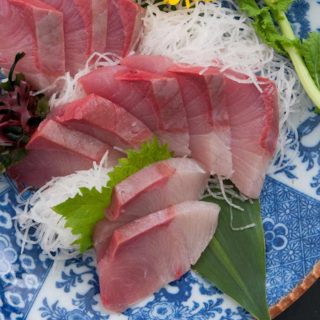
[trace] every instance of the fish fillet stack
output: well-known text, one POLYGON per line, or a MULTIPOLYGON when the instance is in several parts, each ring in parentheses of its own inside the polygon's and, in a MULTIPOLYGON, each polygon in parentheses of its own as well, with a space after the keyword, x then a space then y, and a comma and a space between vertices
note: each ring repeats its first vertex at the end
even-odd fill
POLYGON ((39 186, 52 177, 91 167, 92 161, 99 162, 105 152, 109 152, 109 164, 113 164, 121 154, 121 150, 137 147, 155 135, 163 142, 168 144, 176 157, 150 165, 129 177, 114 188, 111 202, 104 219, 97 224, 94 234, 94 246, 96 251, 102 303, 109 310, 120 312, 138 302, 188 271, 197 260, 212 238, 218 222, 219 206, 198 201, 206 186, 210 174, 216 174, 231 179, 242 193, 252 198, 259 196, 267 168, 275 149, 278 133, 278 104, 276 87, 269 79, 259 78, 260 89, 252 84, 236 82, 218 69, 175 64, 168 58, 152 56, 131 56, 122 60, 121 65, 101 68, 91 72, 80 79, 80 84, 87 96, 58 108, 43 122, 27 146, 29 153, 21 163, 11 168, 11 174, 25 183, 39 186))
POLYGON ((210 241, 217 226, 220 207, 214 204, 197 201, 206 187, 209 174, 196 160, 185 158, 173 158, 152 164, 129 177, 117 185, 113 191, 111 204, 106 211, 106 218, 97 224, 94 235, 94 245, 97 256, 98 270, 100 278, 100 291, 102 302, 107 309, 119 312, 124 310, 129 306, 138 302, 168 283, 181 277, 198 259, 210 241))
POLYGON ((100 68, 84 76, 80 80, 83 90, 88 94, 97 94, 119 105, 146 124, 150 130, 158 136, 162 142, 167 143, 176 156, 189 156, 201 162, 209 173, 219 175, 232 180, 237 187, 242 193, 251 198, 258 198, 261 190, 267 169, 275 151, 278 135, 279 120, 277 88, 273 82, 265 78, 258 78, 259 88, 251 83, 240 83, 230 78, 243 77, 233 72, 225 73, 216 68, 203 68, 199 66, 179 65, 167 58, 159 56, 142 56, 136 55, 124 58, 119 66, 100 68))
POLYGON ((23 184, 40 187, 52 178, 91 168, 94 161, 99 163, 107 151, 110 166, 114 165, 119 157, 124 156, 126 149, 138 148, 144 142, 156 136, 172 150, 174 158, 150 165, 118 184, 113 191, 111 204, 105 213, 105 219, 97 224, 94 234, 94 244, 97 256, 102 302, 107 309, 120 312, 183 274, 196 262, 211 239, 217 226, 219 209, 218 205, 198 201, 206 186, 210 175, 218 175, 231 180, 242 193, 251 198, 258 198, 268 166, 275 151, 278 135, 278 98, 275 84, 266 78, 257 78, 259 87, 247 81, 236 81, 231 79, 244 77, 232 71, 223 72, 219 69, 177 64, 168 58, 157 56, 126 55, 137 45, 142 24, 143 10, 131 0, 0 0, 0 65, 8 69, 17 51, 26 51, 26 57, 18 67, 35 86, 45 86, 67 70, 73 74, 80 70, 92 52, 111 52, 124 57, 119 65, 99 68, 81 77, 78 83, 86 96, 55 109, 42 123, 26 147, 28 154, 20 163, 10 168, 9 174, 23 184))
POLYGON ((132 0, 0 0, 0 66, 8 71, 17 52, 25 52, 26 56, 17 66, 16 71, 23 72, 29 82, 36 88, 43 88, 49 85, 59 76, 63 75, 67 71, 73 75, 84 67, 85 63, 92 53, 97 51, 101 53, 108 52, 123 57, 133 50, 137 45, 142 24, 143 9, 132 0))
POLYGON ((23 51, 27 54, 18 65, 18 71, 23 72, 34 85, 44 87, 66 71, 73 74, 83 67, 87 59, 93 51, 110 52, 125 57, 119 65, 96 69, 80 79, 80 85, 88 97, 61 107, 45 121, 27 147, 29 155, 25 161, 31 172, 22 172, 23 163, 12 169, 12 175, 26 184, 40 186, 54 176, 71 173, 75 170, 87 169, 93 161, 100 161, 103 151, 109 151, 111 164, 121 155, 119 151, 138 146, 155 135, 159 137, 160 141, 168 144, 176 157, 191 157, 201 162, 210 174, 216 174, 232 180, 239 190, 248 197, 255 198, 259 196, 267 168, 274 153, 278 134, 278 100, 276 87, 272 81, 258 77, 259 88, 251 83, 240 83, 230 79, 244 77, 232 71, 222 72, 218 69, 176 64, 167 57, 128 55, 136 46, 142 27, 143 9, 131 0, 1 0, 0 5, 0 65, 8 71, 17 51, 23 51), (40 173, 36 180, 33 176, 32 163, 38 159, 40 173), (42 174, 45 169, 46 157, 51 159, 52 169, 42 174), (56 139, 55 134, 62 136, 69 135, 74 139, 56 139), (81 145, 96 145, 89 153, 81 145), (64 158, 68 165, 64 166, 64 158))
POLYGON ((266 171, 275 151, 278 134, 278 99, 276 87, 272 81, 264 78, 258 78, 260 88, 251 83, 240 83, 231 79, 228 75, 215 68, 205 68, 176 64, 168 58, 153 56, 136 56, 123 58, 121 65, 99 68, 80 78, 80 84, 87 96, 58 108, 42 124, 27 146, 29 154, 21 163, 11 169, 11 174, 23 183, 40 187, 51 178, 89 168, 93 161, 99 162, 104 152, 108 151, 111 165, 121 156, 121 150, 138 147, 143 142, 151 139, 153 135, 158 136, 161 142, 167 143, 176 157, 191 157, 201 163, 208 172, 230 179, 242 193, 251 198, 258 198, 262 187, 266 171), (85 152, 86 148, 96 145, 98 151, 85 152), (50 170, 47 169, 46 158, 51 158, 50 170), (64 158, 68 165, 64 167, 62 154, 69 154, 64 158), (58 135, 70 138, 57 140, 58 135), (37 166, 32 167, 37 158, 39 158, 37 166), (39 144, 38 139, 47 141, 39 144), (51 155, 46 156, 46 149, 51 155), (26 173, 25 167, 31 168, 26 173))

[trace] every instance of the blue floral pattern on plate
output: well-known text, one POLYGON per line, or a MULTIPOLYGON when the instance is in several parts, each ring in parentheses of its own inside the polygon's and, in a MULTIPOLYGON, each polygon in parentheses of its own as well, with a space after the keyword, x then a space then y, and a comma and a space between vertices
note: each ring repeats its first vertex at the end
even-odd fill
MULTIPOLYGON (((123 315, 106 314, 101 305, 99 297, 98 278, 96 273, 94 253, 90 252, 77 259, 53 263, 42 253, 38 246, 27 245, 21 255, 21 241, 15 237, 14 205, 20 201, 13 183, 5 176, 0 176, 0 320, 22 320, 26 319, 63 320, 123 319, 134 320, 173 320, 177 319, 194 320, 218 319, 225 320, 250 320, 251 316, 216 288, 205 281, 193 272, 189 272, 180 279, 168 285, 138 305, 128 309, 123 315)), ((267 177, 261 197, 261 202, 267 254, 267 296, 269 304, 272 305, 288 294, 311 270, 320 257, 320 142, 319 138, 320 117, 309 110, 297 125, 300 140, 298 148, 298 155, 289 165, 267 177)), ((290 11, 289 17, 300 37, 305 37, 310 30, 320 30, 320 1, 296 0, 290 11)), ((291 154, 284 161, 288 162, 291 154)))

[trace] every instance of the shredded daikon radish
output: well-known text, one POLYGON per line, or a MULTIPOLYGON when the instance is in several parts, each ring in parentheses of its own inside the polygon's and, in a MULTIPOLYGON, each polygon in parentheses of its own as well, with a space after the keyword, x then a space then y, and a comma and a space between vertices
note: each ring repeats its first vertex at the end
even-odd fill
POLYGON ((235 227, 233 224, 234 218, 233 209, 231 205, 229 209, 230 211, 230 228, 234 231, 241 231, 253 228, 257 227, 255 223, 252 223, 242 226, 235 227))
POLYGON ((66 259, 75 256, 79 254, 78 247, 72 243, 78 238, 71 231, 71 229, 65 227, 65 219, 51 209, 51 208, 80 193, 80 188, 85 187, 90 189, 94 187, 99 191, 105 186, 108 180, 108 169, 105 168, 105 163, 107 158, 106 154, 98 166, 95 162, 93 168, 89 170, 80 171, 64 177, 54 178, 36 192, 24 203, 19 205, 16 209, 18 226, 17 231, 17 235, 22 241, 22 251, 25 243, 38 243, 44 252, 54 259, 66 259))
POLYGON ((234 190, 234 186, 232 184, 228 184, 224 183, 224 181, 222 177, 218 176, 213 176, 209 178, 207 187, 204 194, 203 193, 202 199, 204 199, 210 197, 221 200, 225 200, 229 205, 241 211, 243 211, 244 210, 240 207, 232 203, 232 198, 238 199, 239 200, 243 202, 249 200, 249 198, 242 194, 234 190))
MULTIPOLYGON (((230 69, 248 74, 261 70, 266 63, 272 60, 273 56, 273 50, 262 43, 249 23, 248 18, 237 11, 229 8, 223 7, 220 1, 215 3, 201 3, 196 5, 194 9, 182 9, 169 12, 161 12, 157 5, 149 5, 146 10, 146 15, 144 19, 144 33, 142 37, 138 51, 139 53, 148 55, 153 54, 165 55, 178 62, 199 65, 206 67, 211 66, 216 66, 225 70, 230 69)), ((223 4, 229 3, 231 8, 235 6, 233 2, 228 1, 223 4)))
POLYGON ((244 195, 235 191, 233 185, 224 183, 223 178, 219 176, 214 176, 209 178, 208 184, 204 194, 201 199, 212 198, 220 200, 224 200, 229 206, 230 218, 230 228, 234 231, 241 231, 252 228, 256 227, 256 224, 252 223, 242 226, 234 226, 233 221, 234 223, 234 217, 233 208, 234 208, 241 212, 238 214, 245 213, 243 208, 233 203, 231 199, 237 199, 243 202, 246 201, 252 201, 244 195))
POLYGON ((109 66, 113 66, 119 64, 120 58, 116 55, 112 53, 107 53, 101 54, 95 51, 88 59, 83 69, 80 70, 72 77, 68 71, 64 76, 62 76, 57 78, 53 84, 46 88, 40 91, 35 92, 34 95, 42 93, 53 93, 50 98, 49 103, 51 110, 57 107, 82 97, 85 95, 79 85, 79 79, 83 76, 87 74, 91 71, 101 67, 109 66))

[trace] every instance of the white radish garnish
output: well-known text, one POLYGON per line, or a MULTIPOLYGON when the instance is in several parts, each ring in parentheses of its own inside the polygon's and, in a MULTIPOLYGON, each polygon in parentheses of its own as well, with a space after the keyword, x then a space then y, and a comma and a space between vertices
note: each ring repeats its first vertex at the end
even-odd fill
POLYGON ((72 77, 70 73, 68 72, 64 75, 56 79, 53 84, 41 90, 34 93, 35 94, 45 93, 52 94, 49 101, 50 108, 51 110, 57 107, 65 104, 80 98, 85 95, 82 91, 78 84, 78 80, 83 76, 96 69, 100 67, 113 66, 119 64, 120 58, 112 53, 106 53, 102 54, 95 51, 88 59, 83 69, 82 69, 72 77))
POLYGON ((73 174, 63 177, 54 178, 41 188, 36 191, 25 203, 21 204, 16 208, 18 228, 17 229, 17 235, 22 241, 22 251, 26 243, 38 243, 44 252, 54 259, 66 259, 80 254, 78 246, 73 244, 77 237, 76 235, 72 234, 71 229, 65 227, 65 219, 51 208, 80 193, 80 188, 86 187, 90 189, 94 187, 99 191, 107 184, 109 178, 107 174, 109 170, 103 167, 108 158, 106 154, 99 165, 94 163, 92 169, 88 170, 79 171, 73 174))
MULTIPOLYGON (((248 18, 233 9, 223 7, 220 2, 208 4, 199 4, 193 9, 184 9, 168 12, 170 13, 163 12, 155 5, 149 5, 146 10, 146 14, 144 18, 144 31, 138 51, 142 54, 153 55, 165 55, 176 61, 205 67, 214 66, 218 66, 224 70, 231 69, 249 74, 261 70, 265 63, 270 62, 273 57, 273 50, 262 43, 249 23, 248 18)), ((235 5, 232 2, 228 2, 230 7, 235 5)))

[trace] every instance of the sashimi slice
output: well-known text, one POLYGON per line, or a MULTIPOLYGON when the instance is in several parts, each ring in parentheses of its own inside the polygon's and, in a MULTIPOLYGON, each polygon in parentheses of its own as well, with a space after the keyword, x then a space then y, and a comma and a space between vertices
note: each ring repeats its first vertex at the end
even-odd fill
POLYGON ((8 169, 9 175, 20 185, 24 187, 29 186, 40 188, 53 178, 56 177, 66 176, 79 170, 86 170, 91 168, 93 164, 93 161, 78 154, 65 150, 58 151, 58 150, 40 150, 29 150, 27 156, 22 161, 8 169))
POLYGON ((106 52, 111 52, 116 54, 120 56, 126 56, 130 51, 134 49, 138 42, 138 41, 142 26, 142 21, 143 9, 137 4, 131 0, 108 0, 108 16, 107 33, 106 52))
POLYGON ((242 193, 251 198, 258 198, 260 194, 267 169, 274 154, 277 142, 279 130, 279 118, 277 88, 273 82, 263 78, 258 78, 262 89, 262 93, 252 84, 240 84, 226 78, 226 85, 225 90, 227 101, 227 106, 231 125, 233 166, 234 170, 231 179, 242 193))
MULTIPOLYGON (((160 76, 157 81, 153 80, 155 90, 154 91, 160 110, 164 110, 168 109, 172 112, 164 112, 168 115, 163 117, 163 123, 171 124, 171 130, 177 134, 169 132, 161 132, 162 141, 166 142, 175 153, 178 156, 190 155, 190 140, 187 116, 183 103, 183 101, 179 85, 176 79, 172 77, 168 77, 167 70, 174 65, 173 61, 167 57, 161 56, 130 55, 121 60, 120 64, 127 67, 138 70, 156 74, 160 76), (164 101, 164 96, 166 100, 164 101)), ((170 125, 166 128, 170 130, 170 125)))
POLYGON ((121 59, 120 64, 126 66, 130 68, 144 71, 152 73, 160 74, 162 75, 166 73, 168 69, 174 65, 174 62, 169 58, 164 56, 154 55, 130 55, 121 59))
POLYGON ((192 157, 202 162, 211 173, 216 173, 226 177, 230 177, 232 173, 231 135, 229 119, 225 104, 224 86, 224 79, 223 75, 218 69, 212 68, 193 67, 185 65, 175 65, 171 59, 161 56, 154 56, 132 55, 122 59, 121 64, 130 67, 149 72, 152 72, 176 78, 179 82, 188 122, 190 137, 190 146, 192 157))
POLYGON ((122 66, 111 66, 97 69, 80 78, 79 81, 86 94, 93 93, 109 100, 119 105, 124 108, 144 123, 152 130, 159 127, 159 118, 155 109, 155 104, 151 97, 147 95, 150 86, 147 82, 138 90, 133 90, 130 82, 121 81, 117 79, 118 76, 129 71, 128 67, 122 66))
POLYGON ((114 231, 118 228, 124 225, 129 222, 115 221, 111 221, 105 218, 101 220, 95 225, 93 236, 94 246, 95 249, 97 262, 99 262, 102 257, 103 257, 108 246, 110 242, 111 237, 114 231))
POLYGON ((188 200, 198 200, 206 185, 209 176, 197 162, 191 159, 176 158, 157 163, 142 170, 125 180, 117 186, 115 188, 110 206, 107 212, 108 219, 104 219, 97 224, 94 234, 94 241, 98 262, 100 258, 100 252, 104 252, 108 244, 113 231, 120 226, 134 219, 165 208, 171 205, 188 200))
POLYGON ((0 66, 8 73, 17 52, 23 52, 27 55, 17 64, 16 71, 24 73, 28 81, 33 85, 35 89, 44 88, 65 72, 65 59, 64 46, 63 23, 63 17, 60 12, 40 1, 36 0, 22 1, 24 0, 0 0, 0 66))
POLYGON ((159 138, 163 143, 168 143, 171 150, 178 156, 190 155, 189 144, 189 137, 187 120, 178 84, 175 79, 127 68, 126 66, 116 66, 114 67, 107 67, 98 69, 86 75, 79 80, 86 94, 94 93, 108 99, 124 108, 149 127, 159 138))
POLYGON ((50 5, 63 13, 63 22, 65 42, 66 70, 74 74, 84 67, 86 61, 91 53, 92 31, 92 8, 91 1, 87 0, 41 0, 50 5))
POLYGON ((149 84, 149 92, 145 92, 155 104, 155 108, 159 117, 159 128, 153 130, 158 134, 160 139, 163 143, 167 143, 176 156, 183 156, 190 155, 189 142, 189 134, 187 118, 178 82, 173 78, 155 75, 150 73, 137 70, 131 70, 126 73, 121 74, 116 78, 128 83, 132 88, 132 90, 137 90, 144 87, 149 84))
POLYGON ((103 53, 106 51, 107 35, 108 10, 108 0, 92 0, 92 43, 91 52, 98 52, 103 53))
POLYGON ((98 264, 98 269, 101 299, 105 308, 113 311, 120 312, 145 298, 170 282, 179 278, 190 269, 191 265, 195 264, 210 241, 216 229, 220 207, 214 204, 203 202, 190 201, 179 204, 154 213, 134 221, 114 231, 110 244, 98 264))
POLYGON ((111 204, 105 213, 110 220, 128 221, 143 216, 151 212, 157 211, 186 200, 198 200, 206 186, 209 175, 196 160, 185 158, 174 158, 158 162, 143 169, 132 175, 117 185, 113 191, 111 204))
POLYGON ((10 168, 9 173, 21 183, 33 186, 40 187, 54 177, 67 175, 79 170, 91 169, 93 162, 99 163, 106 152, 109 151, 109 165, 114 165, 120 154, 109 146, 94 138, 83 133, 66 128, 50 119, 42 123, 26 147, 28 152, 27 156, 18 164, 10 168))
POLYGON ((224 87, 224 79, 223 74, 216 69, 212 68, 207 69, 204 73, 201 72, 203 68, 199 67, 181 66, 177 65, 169 69, 168 72, 178 79, 182 94, 184 105, 187 115, 190 137, 190 147, 192 157, 203 163, 206 168, 210 173, 230 177, 232 173, 231 134, 229 119, 226 107, 224 87))
POLYGON ((139 120, 128 112, 123 108, 101 97, 92 94, 88 96, 65 105, 60 108, 55 118, 56 121, 66 126, 90 135, 110 145, 125 149, 138 147, 144 142, 152 139, 153 133, 139 120))

